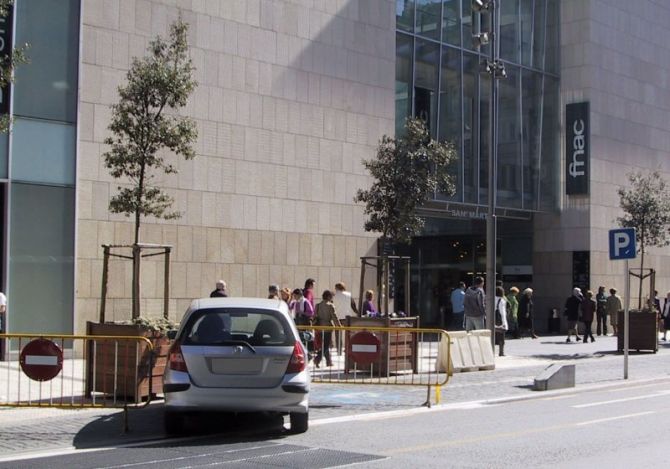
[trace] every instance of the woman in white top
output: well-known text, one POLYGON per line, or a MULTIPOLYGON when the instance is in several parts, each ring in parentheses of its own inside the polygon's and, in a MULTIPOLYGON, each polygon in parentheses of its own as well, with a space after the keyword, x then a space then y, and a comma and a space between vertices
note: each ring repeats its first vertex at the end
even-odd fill
POLYGON ((508 329, 507 314, 507 301, 505 297, 505 292, 501 286, 496 287, 495 308, 495 342, 499 347, 499 356, 504 356, 504 351, 505 335, 508 329))

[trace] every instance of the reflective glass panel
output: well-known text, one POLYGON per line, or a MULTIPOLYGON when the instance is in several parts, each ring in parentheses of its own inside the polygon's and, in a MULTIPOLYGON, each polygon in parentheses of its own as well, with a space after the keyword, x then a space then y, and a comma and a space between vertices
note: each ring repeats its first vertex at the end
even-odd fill
POLYGON ((411 116, 412 110, 412 90, 413 44, 413 37, 398 33, 396 36, 396 70, 395 93, 395 107, 396 129, 396 135, 403 135, 404 122, 407 117, 411 116))
POLYGON ((506 68, 508 77, 499 81, 498 134, 497 171, 497 205, 502 207, 517 208, 522 208, 521 185, 521 139, 519 97, 519 68, 508 65, 506 68))
POLYGON ((442 42, 448 43, 454 45, 460 45, 460 0, 443 0, 443 16, 442 27, 443 31, 442 36, 442 42))
POLYGON ((397 29, 411 32, 414 28, 414 10, 415 4, 414 0, 396 0, 396 25, 397 29))
POLYGON ((540 210, 557 210, 558 205, 560 181, 559 175, 560 159, 560 147, 559 143, 560 127, 559 118, 560 114, 559 95, 559 80, 545 75, 544 79, 543 118, 540 176, 540 210))
POLYGON ((0 133, 0 178, 8 178, 8 137, 7 133, 0 133))
POLYGON ((74 284, 74 188, 12 183, 11 188, 11 234, 9 250, 9 296, 12 307, 12 320, 10 324, 12 331, 33 332, 72 333, 74 284))
POLYGON ((31 0, 17 2, 16 26, 16 44, 31 44, 27 54, 30 60, 29 64, 17 68, 13 92, 14 115, 70 122, 76 122, 78 57, 79 49, 79 0, 31 0))
POLYGON ((524 70, 522 83, 523 133, 523 172, 524 208, 536 210, 538 193, 541 141, 543 121, 542 96, 542 74, 524 70))
POLYGON ((416 0, 416 34, 438 40, 440 40, 441 12, 441 6, 442 0, 416 0))
POLYGON ((432 137, 437 138, 438 84, 438 77, 440 46, 432 42, 416 39, 414 91, 414 115, 424 120, 431 132, 432 137))
POLYGON ((559 31, 560 27, 559 8, 559 0, 547 0, 545 48, 545 56, 544 69, 549 72, 555 73, 559 73, 559 56, 560 52, 559 31))
MULTIPOLYGON (((535 0, 534 4, 533 19, 532 48, 532 60, 529 66, 539 69, 544 69, 544 63, 546 26, 546 4, 545 0, 535 0)), ((556 48, 559 44, 555 44, 556 48)))
MULTIPOLYGON (((442 61, 440 83, 440 120, 439 139, 442 141, 449 141, 454 143, 459 159, 457 164, 452 165, 452 174, 457 182, 457 188, 461 188, 461 182, 462 154, 460 148, 461 132, 462 126, 461 113, 461 109, 460 58, 461 54, 458 49, 447 47, 442 47, 442 61)), ((451 199, 460 201, 461 197, 459 190, 451 199)))
POLYGON ((470 50, 474 50, 472 38, 473 27, 472 22, 472 13, 471 0, 462 0, 462 14, 461 18, 462 26, 462 41, 463 47, 470 50))
POLYGON ((27 182, 36 182, 58 184, 74 184, 75 174, 75 126, 71 124, 23 118, 14 119, 12 150, 12 179, 27 182))
POLYGON ((479 153, 479 178, 479 198, 478 202, 481 204, 487 204, 488 190, 488 172, 490 129, 490 87, 491 89, 490 76, 484 73, 479 75, 480 80, 479 89, 480 96, 479 107, 479 142, 480 146, 479 153))
POLYGON ((506 0, 500 3, 500 57, 504 59, 519 64, 519 0, 506 0))
POLYGON ((463 173, 463 189, 465 202, 477 203, 478 178, 478 166, 477 162, 478 148, 478 94, 477 90, 478 62, 478 58, 475 54, 465 53, 463 55, 463 151, 462 155, 463 173))

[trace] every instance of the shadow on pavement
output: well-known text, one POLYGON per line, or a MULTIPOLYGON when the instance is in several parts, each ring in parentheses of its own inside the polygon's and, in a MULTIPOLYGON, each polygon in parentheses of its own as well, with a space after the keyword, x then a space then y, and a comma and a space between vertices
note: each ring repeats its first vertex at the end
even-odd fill
MULTIPOLYGON (((237 442, 256 441, 281 438, 289 433, 284 427, 284 416, 269 414, 237 414, 211 412, 186 415, 183 434, 170 436, 178 438, 212 436, 206 439, 208 443, 203 442, 199 439, 188 441, 179 440, 179 446, 211 444, 214 439, 217 443, 233 441, 237 442)), ((99 417, 79 430, 73 440, 73 446, 79 449, 90 448, 99 448, 122 444, 156 441, 153 447, 172 446, 176 443, 169 440, 163 428, 164 408, 163 404, 154 404, 145 408, 129 409, 128 418, 129 431, 124 433, 123 411, 99 417)))
POLYGON ((572 360, 588 359, 597 358, 601 358, 608 355, 616 355, 616 351, 594 351, 596 352, 584 353, 562 354, 558 353, 544 354, 533 354, 527 357, 530 358, 545 360, 561 361, 572 360))

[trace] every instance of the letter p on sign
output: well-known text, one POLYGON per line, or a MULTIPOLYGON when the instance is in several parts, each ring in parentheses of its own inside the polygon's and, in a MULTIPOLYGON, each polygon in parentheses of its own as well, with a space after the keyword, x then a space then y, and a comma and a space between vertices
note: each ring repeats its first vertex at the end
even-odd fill
POLYGON ((614 229, 609 231, 609 254, 610 260, 617 260, 634 259, 636 256, 636 236, 634 228, 626 228, 622 229, 614 229))

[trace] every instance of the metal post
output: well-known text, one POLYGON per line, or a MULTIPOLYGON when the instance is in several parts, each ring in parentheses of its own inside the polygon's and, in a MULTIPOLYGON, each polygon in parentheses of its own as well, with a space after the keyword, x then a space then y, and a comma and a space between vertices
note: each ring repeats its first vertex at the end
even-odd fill
POLYGON ((165 251, 165 255, 164 278, 164 308, 163 315, 165 319, 169 319, 169 306, 170 284, 170 258, 171 248, 166 246, 165 251))
POLYGON ((488 168, 488 198, 486 224, 486 247, 487 251, 486 262, 486 280, 487 318, 488 324, 491 331, 491 346, 495 350, 495 313, 496 261, 497 254, 496 249, 496 218, 495 214, 497 181, 496 173, 497 137, 497 105, 498 83, 495 68, 498 63, 498 18, 499 10, 497 2, 493 0, 490 6, 490 25, 491 29, 490 40, 490 58, 493 69, 490 73, 491 86, 490 107, 490 122, 488 168))
POLYGON ((363 300, 365 292, 364 289, 364 283, 366 263, 367 262, 366 258, 362 257, 361 260, 361 271, 359 287, 359 295, 358 306, 359 316, 363 316, 363 300))
POLYGON ((625 287, 624 310, 624 341, 623 345, 624 351, 624 379, 628 379, 628 366, 629 344, 629 314, 630 282, 629 265, 629 261, 627 258, 625 261, 625 287))
POLYGON ((405 290, 404 294, 405 302, 405 313, 407 316, 411 316, 410 311, 410 284, 411 276, 410 278, 411 272, 411 261, 409 257, 406 261, 405 280, 405 290))
POLYGON ((106 245, 103 245, 103 266, 102 279, 101 296, 101 300, 99 321, 102 325, 105 321, 106 309, 106 301, 108 285, 108 272, 109 268, 110 246, 106 245))

